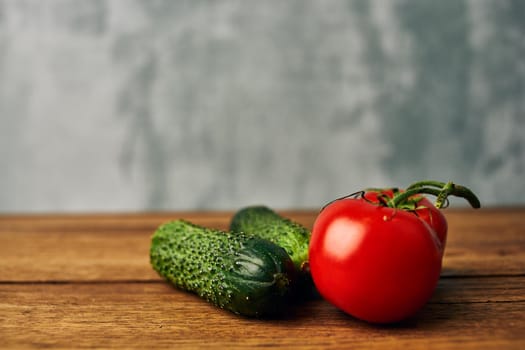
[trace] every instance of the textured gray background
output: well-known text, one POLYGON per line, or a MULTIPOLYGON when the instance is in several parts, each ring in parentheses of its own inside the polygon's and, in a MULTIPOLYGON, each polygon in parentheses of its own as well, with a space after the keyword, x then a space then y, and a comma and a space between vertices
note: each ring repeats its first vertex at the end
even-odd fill
POLYGON ((186 209, 234 209, 247 204, 262 203, 278 208, 301 207, 316 208, 333 198, 368 186, 405 185, 417 179, 454 180, 474 188, 486 205, 525 204, 525 0, 422 1, 256 0, 223 1, 101 0, 0 0, 0 212, 21 212, 186 209))

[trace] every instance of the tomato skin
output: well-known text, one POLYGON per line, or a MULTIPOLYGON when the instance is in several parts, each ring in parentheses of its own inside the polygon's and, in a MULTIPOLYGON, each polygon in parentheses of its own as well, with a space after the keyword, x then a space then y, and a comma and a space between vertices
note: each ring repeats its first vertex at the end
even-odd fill
MULTIPOLYGON (((448 225, 445 217, 439 209, 435 207, 433 203, 425 197, 420 196, 420 198, 417 203, 417 207, 415 211, 416 214, 431 227, 433 228, 441 243, 443 252, 445 248, 447 239, 448 225)), ((394 189, 385 189, 378 191, 368 191, 364 193, 364 198, 374 203, 380 204, 379 197, 381 195, 385 195, 391 199, 394 195, 394 189)))
POLYGON ((433 205, 428 199, 423 197, 418 203, 419 208, 416 209, 416 213, 419 217, 421 219, 434 229, 435 232, 441 243, 442 251, 443 253, 445 248, 447 239, 448 225, 445 217, 442 212, 433 205))
POLYGON ((402 320, 416 313, 429 299, 435 290, 441 271, 441 244, 433 229, 423 220, 411 212, 375 205, 362 198, 336 200, 323 209, 314 223, 309 250, 309 261, 312 277, 319 292, 326 300, 354 317, 373 323, 389 323, 402 320))

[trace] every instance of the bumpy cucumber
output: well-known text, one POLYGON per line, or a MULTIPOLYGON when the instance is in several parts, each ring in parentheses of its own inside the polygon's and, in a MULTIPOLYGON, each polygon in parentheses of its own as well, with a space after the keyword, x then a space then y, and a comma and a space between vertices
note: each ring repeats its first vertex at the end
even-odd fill
POLYGON ((161 225, 153 235, 150 253, 150 260, 153 267, 159 274, 179 288, 195 293, 207 301, 217 306, 245 316, 264 317, 281 313, 285 308, 292 290, 295 271, 292 261, 284 249, 269 241, 246 234, 237 234, 201 227, 183 220, 177 220, 161 225))
POLYGON ((310 231, 303 226, 280 215, 266 206, 251 206, 239 210, 233 217, 230 226, 230 230, 234 232, 242 232, 255 235, 268 240, 284 248, 292 260, 297 271, 307 273, 308 249, 310 238, 310 231))

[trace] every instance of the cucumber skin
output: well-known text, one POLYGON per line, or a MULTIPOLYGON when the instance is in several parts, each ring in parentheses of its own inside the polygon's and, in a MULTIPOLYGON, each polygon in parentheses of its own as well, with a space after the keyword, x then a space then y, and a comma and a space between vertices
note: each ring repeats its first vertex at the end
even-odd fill
POLYGON ((293 261, 297 272, 305 272, 308 260, 308 250, 311 233, 305 227, 282 216, 265 206, 249 206, 241 209, 234 214, 230 224, 230 230, 233 232, 241 232, 255 235, 261 238, 266 239, 284 248, 293 261))
POLYGON ((283 313, 291 295, 295 273, 293 263, 284 249, 266 240, 245 234, 236 234, 198 226, 184 220, 176 220, 160 226, 153 235, 150 253, 150 261, 153 268, 164 278, 180 289, 195 293, 212 304, 241 315, 252 317, 267 317, 283 313))

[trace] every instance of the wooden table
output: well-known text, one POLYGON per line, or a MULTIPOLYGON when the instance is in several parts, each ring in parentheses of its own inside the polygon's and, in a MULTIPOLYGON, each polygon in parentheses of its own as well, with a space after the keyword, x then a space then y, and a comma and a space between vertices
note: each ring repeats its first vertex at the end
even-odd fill
MULTIPOLYGON (((194 212, 97 215, 0 215, 0 348, 118 348, 237 348, 272 347, 326 349, 331 348, 394 348, 525 349, 525 208, 501 209, 447 209, 445 213, 449 222, 449 237, 441 280, 432 299, 416 317, 394 326, 375 326, 357 320, 339 311, 323 300, 311 300, 295 309, 286 318, 275 320, 246 319, 214 307, 191 294, 174 289, 159 278, 150 266, 148 254, 151 234, 158 225, 170 219, 182 217, 199 224, 225 229, 232 212, 194 212)), ((316 211, 282 211, 281 213, 311 228, 316 211)))

